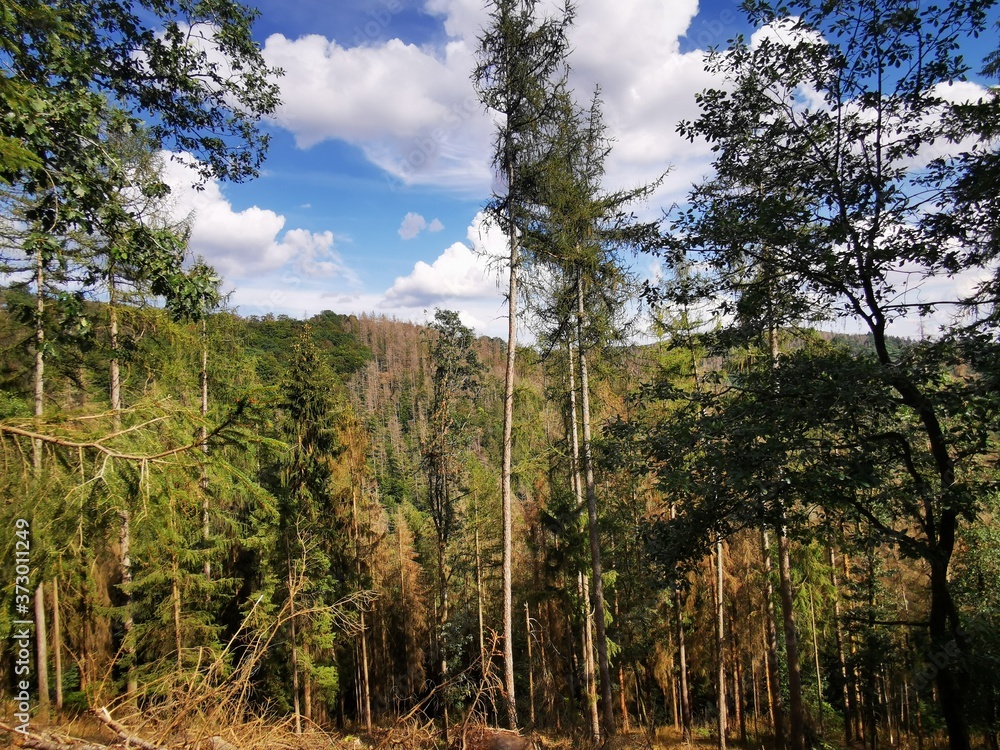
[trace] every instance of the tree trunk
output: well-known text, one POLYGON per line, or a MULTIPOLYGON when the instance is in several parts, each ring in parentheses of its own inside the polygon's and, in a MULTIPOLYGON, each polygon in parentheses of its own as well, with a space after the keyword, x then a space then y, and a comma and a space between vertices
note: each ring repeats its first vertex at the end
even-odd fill
POLYGON ((613 735, 616 729, 613 715, 611 679, 607 643, 605 616, 605 600, 603 588, 599 530, 598 523, 596 489, 591 448, 592 443, 590 422, 589 381, 586 350, 583 345, 584 337, 584 300, 582 275, 577 277, 577 337, 580 378, 582 428, 582 453, 585 478, 592 571, 594 586, 594 600, 596 632, 596 641, 601 692, 603 731, 605 737, 613 735))
POLYGON ((171 555, 172 565, 172 599, 176 662, 177 669, 179 673, 183 670, 182 648, 181 615, 181 603, 179 581, 179 567, 176 553, 171 555))
POLYGON ((724 576, 723 543, 721 537, 716 542, 716 578, 715 582, 716 606, 716 645, 717 667, 717 730, 718 736, 717 747, 721 750, 726 750, 727 710, 726 690, 724 612, 724 576))
MULTIPOLYGON (((44 352, 45 345, 44 314, 45 307, 44 296, 44 258, 40 243, 36 253, 36 299, 34 345, 35 352, 34 375, 34 403, 35 431, 40 433, 40 421, 44 413, 44 371, 45 367, 44 352)), ((32 440, 32 456, 34 477, 40 477, 42 465, 42 441, 36 438, 32 440)))
POLYGON ((836 557, 832 544, 827 549, 833 595, 833 600, 836 644, 839 668, 843 684, 841 700, 844 720, 844 728, 845 744, 850 745, 853 740, 854 707, 851 698, 851 691, 845 655, 843 628, 841 619, 840 598, 836 568, 836 557))
MULTIPOLYGON (((202 346, 200 375, 202 424, 200 430, 201 450, 206 457, 209 451, 207 437, 207 422, 209 402, 208 397, 208 349, 207 322, 206 318, 202 318, 201 325, 201 340, 202 346)), ((203 572, 206 582, 211 579, 211 562, 209 558, 209 552, 211 537, 210 510, 208 490, 209 485, 206 467, 203 463, 201 468, 200 483, 202 494, 202 536, 206 557, 204 561, 203 572)))
MULTIPOLYGON (((448 664, 444 644, 446 628, 449 616, 449 601, 445 567, 445 557, 444 542, 438 539, 438 574, 440 590, 439 599, 439 618, 437 632, 437 648, 439 663, 441 684, 442 688, 448 682, 448 664)), ((445 746, 449 745, 449 716, 448 705, 445 693, 441 692, 440 701, 443 725, 442 734, 445 746)))
POLYGON ((299 682, 299 672, 296 617, 293 582, 290 574, 288 582, 290 600, 289 604, 290 608, 291 663, 292 675, 293 702, 294 718, 294 730, 296 734, 302 734, 302 729, 299 682))
POLYGON ((119 541, 121 553, 121 585, 126 594, 125 617, 123 625, 124 637, 123 653, 127 662, 127 672, 126 695, 132 697, 137 691, 138 687, 135 669, 136 652, 132 635, 134 620, 131 589, 132 579, 130 513, 127 508, 119 512, 120 525, 119 530, 119 541))
POLYGON ((475 511, 475 528, 474 532, 476 579, 477 613, 478 637, 481 671, 484 680, 487 673, 487 658, 485 645, 484 628, 482 564, 480 540, 478 524, 478 504, 475 511))
POLYGON ((580 572, 580 582, 584 609, 583 628, 583 663, 588 709, 591 727, 591 736, 594 742, 600 742, 601 736, 594 658, 593 639, 593 612, 590 594, 589 577, 580 572))
MULTIPOLYGON (((309 724, 313 723, 312 681, 310 674, 307 672, 302 675, 303 713, 304 717, 309 724)), ((307 663, 312 663, 309 659, 310 654, 307 644, 303 644, 303 650, 306 655, 306 659, 307 663)))
MULTIPOLYGON (((860 678, 855 668, 854 664, 857 652, 856 644, 852 636, 848 633, 847 641, 850 645, 851 657, 851 663, 848 667, 849 689, 849 700, 851 704, 851 713, 854 720, 853 727, 854 737, 862 742, 865 741, 864 723, 862 714, 863 710, 861 698, 860 678)), ((845 551, 842 555, 842 564, 845 583, 851 582, 851 568, 848 555, 845 551)))
POLYGON ((818 713, 818 723, 821 735, 824 733, 824 715, 820 657, 818 650, 818 639, 815 615, 814 599, 812 589, 810 586, 809 591, 810 615, 814 656, 814 662, 816 677, 817 707, 818 713))
POLYGON ((778 663, 778 647, 774 601, 769 535, 766 529, 761 530, 762 555, 764 564, 766 605, 765 609, 767 656, 767 667, 769 702, 775 739, 775 750, 784 750, 786 743, 784 723, 784 714, 778 663))
POLYGON ((121 429, 121 387, 120 362, 118 357, 119 345, 116 292, 113 279, 109 283, 109 299, 108 303, 109 321, 109 340, 111 351, 111 358, 109 364, 109 394, 111 410, 112 410, 114 427, 116 431, 121 429))
MULTIPOLYGON (((683 622, 683 599, 679 583, 674 590, 676 623, 675 623, 678 647, 680 702, 682 721, 682 736, 684 744, 690 744, 692 740, 693 723, 692 710, 689 690, 685 636, 685 630, 683 622)), ((676 517, 676 507, 671 504, 671 516, 676 517)))
MULTIPOLYGON (((517 297, 518 249, 513 209, 509 207, 509 235, 508 337, 505 373, 501 475, 502 535, 502 604, 504 672, 504 695, 508 724, 512 730, 518 727, 515 693, 513 643, 512 597, 513 525, 511 474, 512 468, 512 437, 515 376, 517 297)), ((508 186, 513 184, 512 168, 507 167, 508 186)))
MULTIPOLYGON (((622 718, 622 731, 627 734, 631 731, 630 722, 627 706, 626 685, 625 675, 622 661, 620 661, 618 669, 619 693, 619 702, 622 718)), ((619 601, 619 593, 616 588, 614 595, 614 616, 617 620, 620 612, 619 601)))
MULTIPOLYGON (((589 577, 581 572, 579 576, 581 598, 584 607, 582 643, 586 694, 591 726, 591 737, 595 743, 600 742, 601 738, 600 723, 593 656, 593 619, 589 583, 589 577)), ((576 390, 572 341, 567 341, 568 367, 568 383, 570 404, 569 425, 571 453, 570 457, 571 481, 576 500, 576 509, 581 510, 585 503, 583 478, 581 474, 581 467, 576 390)))
POLYGON ((732 637, 731 642, 732 646, 731 650, 733 666, 732 672, 734 681, 733 702, 736 722, 739 727, 741 740, 744 748, 749 748, 746 721, 746 708, 744 704, 745 683, 744 674, 744 661, 741 641, 737 634, 736 625, 737 620, 735 604, 729 620, 733 623, 731 627, 732 637))
POLYGON ((44 584, 39 583, 35 591, 34 597, 36 649, 37 657, 36 664, 37 682, 39 701, 39 708, 38 712, 40 720, 44 722, 48 720, 50 697, 48 673, 48 655, 47 634, 45 612, 45 595, 44 584))
POLYGON ((759 724, 760 704, 758 678, 757 669, 752 646, 750 647, 750 660, 753 707, 753 721, 755 741, 755 745, 760 745, 760 735, 759 724))
POLYGON ((536 724, 535 705, 535 695, 534 676, 532 658, 532 631, 529 604, 525 601, 525 613, 527 653, 529 684, 529 719, 532 726, 536 724))
POLYGON ((801 682, 801 672, 798 648, 797 632, 795 624, 790 561, 790 544, 786 530, 783 526, 778 529, 779 572, 780 593, 788 672, 790 711, 790 750, 804 750, 805 745, 804 728, 804 715, 801 682))
POLYGON ((967 680, 960 667, 960 660, 966 651, 961 632, 957 611, 953 604, 948 584, 948 562, 946 558, 931 563, 931 584, 930 633, 932 648, 938 653, 946 655, 949 661, 938 670, 935 679, 940 707, 948 730, 950 750, 970 750, 971 740, 965 713, 965 697, 967 680))
POLYGON ((61 653, 62 649, 61 618, 59 596, 59 580, 57 576, 52 582, 53 596, 53 644, 55 689, 56 711, 61 711, 63 707, 62 668, 61 653))
MULTIPOLYGON (((622 731, 627 734, 631 731, 630 724, 630 720, 627 707, 626 682, 623 663, 619 662, 618 672, 619 688, 619 703, 622 716, 622 731)), ((637 716, 638 714, 638 704, 637 706, 637 716)))
MULTIPOLYGON (((372 731, 371 696, 365 612, 361 607, 359 620, 360 630, 359 636, 361 661, 360 668, 362 699, 361 706, 366 729, 369 735, 372 731)), ((352 529, 354 538, 356 570, 359 592, 362 586, 364 567, 362 561, 359 520, 358 497, 360 478, 355 478, 352 490, 352 529)), ((442 581, 444 601, 443 605, 445 622, 447 619, 447 589, 442 581)), ((447 664, 442 655, 442 679, 447 680, 447 664)), ((439 559, 440 575, 444 575, 443 549, 442 548, 439 559)), ((353 432, 351 461, 360 460, 356 454, 357 448, 353 443, 353 432)), ((445 738, 447 742, 447 706, 445 712, 445 738)), ((401 569, 403 564, 401 556, 400 561, 401 569)))

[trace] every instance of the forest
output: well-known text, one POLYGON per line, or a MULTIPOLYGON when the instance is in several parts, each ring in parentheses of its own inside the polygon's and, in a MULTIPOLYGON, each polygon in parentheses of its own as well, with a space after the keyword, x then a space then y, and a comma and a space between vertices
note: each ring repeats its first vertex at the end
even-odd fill
POLYGON ((0 469, 3 570, 2 742, 45 750, 314 748, 740 747, 745 748, 1000 748, 1000 308, 1000 95, 984 84, 975 99, 952 96, 948 85, 1000 75, 994 1, 847 0, 743 3, 751 25, 774 33, 735 38, 704 60, 722 84, 697 96, 698 117, 663 126, 713 146, 713 171, 677 206, 649 206, 660 185, 606 186, 605 161, 614 149, 599 93, 571 90, 573 4, 491 0, 471 79, 484 109, 497 115, 492 163, 497 189, 484 208, 506 238, 507 339, 477 336, 453 309, 435 309, 423 325, 376 315, 246 316, 229 308, 219 273, 188 251, 189 227, 166 220, 162 149, 188 152, 198 162, 191 179, 252 180, 268 149, 262 121, 278 107, 278 87, 250 34, 256 11, 231 0, 0 0, 0 195, 0 469), (191 45, 191 27, 212 25, 215 47, 191 45), (893 322, 926 320, 920 336, 895 336, 893 322), (964 41, 981 37, 989 47, 979 60, 965 56, 964 41), (644 279, 638 261, 662 270, 644 279))

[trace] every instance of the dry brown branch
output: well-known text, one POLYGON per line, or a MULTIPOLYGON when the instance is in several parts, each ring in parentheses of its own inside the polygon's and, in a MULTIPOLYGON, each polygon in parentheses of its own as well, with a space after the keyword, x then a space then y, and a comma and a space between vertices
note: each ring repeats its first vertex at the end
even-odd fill
POLYGON ((95 716, 104 724, 117 734, 128 745, 137 747, 143 750, 166 750, 159 745, 149 742, 128 732, 122 725, 114 720, 106 707, 102 707, 94 711, 95 716))
POLYGON ((61 447, 82 450, 93 450, 110 458, 133 461, 156 461, 201 447, 206 440, 215 437, 233 425, 243 410, 243 405, 238 405, 235 411, 225 420, 209 431, 205 439, 199 438, 190 443, 156 453, 146 454, 122 453, 103 444, 113 438, 156 423, 166 419, 166 416, 156 418, 130 428, 113 433, 92 441, 76 441, 54 435, 37 432, 13 425, 0 423, 0 433, 14 435, 61 447))
POLYGON ((23 747, 34 748, 38 750, 107 750, 106 746, 71 737, 50 732, 31 731, 26 734, 0 721, 0 729, 11 733, 14 738, 15 745, 23 747))
MULTIPOLYGON (((115 711, 118 727, 132 737, 144 736, 146 745, 132 744, 144 750, 164 750, 178 744, 201 750, 225 750, 225 746, 247 750, 301 750, 323 746, 335 746, 334 741, 316 726, 307 734, 295 736, 287 723, 261 709, 260 715, 251 710, 249 698, 254 676, 274 639, 291 618, 289 602, 274 616, 259 615, 259 598, 247 614, 238 630, 222 650, 199 649, 196 667, 182 672, 172 671, 154 680, 143 681, 143 692, 160 700, 140 701, 124 696, 105 706, 115 711), (137 704, 145 705, 143 710, 136 709, 137 704)), ((357 626, 352 611, 371 605, 373 592, 360 592, 330 606, 296 609, 295 618, 305 618, 321 613, 334 618, 342 632, 351 632, 357 626)), ((305 581, 296 580, 291 595, 297 595, 305 581)), ((93 710, 106 725, 100 707, 93 710)))

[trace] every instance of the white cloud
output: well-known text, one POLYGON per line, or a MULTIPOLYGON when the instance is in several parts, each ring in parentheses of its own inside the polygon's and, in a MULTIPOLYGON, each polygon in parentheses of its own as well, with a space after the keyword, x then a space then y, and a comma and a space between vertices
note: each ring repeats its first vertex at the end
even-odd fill
POLYGON ((338 277, 353 285, 359 283, 356 274, 344 264, 334 246, 334 235, 329 231, 314 233, 301 228, 290 229, 281 234, 286 222, 285 217, 272 211, 254 206, 237 212, 225 197, 217 180, 209 180, 198 190, 191 183, 197 177, 187 164, 191 160, 189 156, 164 154, 164 181, 171 186, 170 209, 174 221, 188 221, 191 229, 189 246, 193 254, 202 256, 224 277, 230 280, 249 278, 288 266, 293 272, 313 276, 338 277))
POLYGON ((388 308, 403 307, 428 307, 456 300, 494 299, 498 293, 498 265, 496 261, 505 245, 502 233, 495 227, 487 223, 481 211, 475 218, 467 233, 471 246, 458 242, 445 249, 441 255, 430 264, 419 260, 409 275, 397 278, 391 288, 386 291, 381 306, 388 308))
POLYGON ((444 299, 465 299, 479 297, 494 291, 494 285, 487 280, 486 269, 479 263, 476 255, 464 243, 455 243, 449 247, 430 265, 423 261, 418 261, 410 275, 398 278, 385 295, 386 307, 411 307, 432 305, 444 299))
POLYGON ((400 237, 404 240, 409 240, 415 238, 427 225, 426 221, 422 215, 412 212, 408 212, 404 217, 399 229, 397 231, 400 237))
POLYGON ((505 235, 479 212, 468 229, 468 244, 459 242, 447 247, 433 262, 418 261, 409 275, 397 278, 391 287, 377 299, 359 298, 352 306, 365 302, 372 309, 419 322, 426 321, 430 310, 436 307, 458 310, 464 323, 482 334, 502 335, 506 328, 506 305, 504 297, 507 276, 503 261, 506 245, 505 235))
MULTIPOLYGON (((293 133, 299 146, 305 149, 325 139, 342 139, 359 147, 371 162, 406 184, 429 184, 483 197, 490 188, 493 118, 482 109, 470 81, 479 32, 490 22, 481 0, 425 0, 424 11, 441 18, 449 41, 437 48, 421 47, 396 40, 345 47, 316 34, 292 40, 277 34, 267 39, 263 53, 269 64, 284 67, 286 74, 281 80, 283 104, 276 116, 277 123, 293 133)), ((693 95, 714 81, 704 70, 702 52, 680 53, 680 37, 689 31, 698 8, 697 0, 621 0, 617 3, 581 3, 570 36, 573 83, 581 99, 587 101, 596 84, 601 84, 609 135, 617 141, 607 166, 609 187, 633 186, 655 179, 672 164, 703 175, 710 151, 704 144, 690 144, 673 131, 677 120, 698 115, 693 95)), ((677 173, 662 190, 664 195, 679 196, 688 189, 677 173)), ((716 20, 709 42, 724 43, 729 28, 716 20)), ((558 4, 546 1, 541 7, 553 13, 558 4)), ((720 18, 731 24, 736 15, 727 11, 720 18)))
POLYGON ((489 178, 483 156, 489 153, 490 128, 472 89, 468 74, 474 64, 471 52, 464 41, 454 41, 435 51, 393 39, 383 43, 346 48, 321 36, 311 35, 292 40, 276 33, 265 41, 264 55, 269 64, 282 67, 286 74, 281 80, 283 103, 276 114, 276 122, 293 133, 300 148, 308 148, 326 139, 342 139, 361 148, 368 159, 405 183, 436 183, 464 189, 489 178))
POLYGON ((444 228, 443 222, 436 218, 428 223, 422 215, 414 212, 408 212, 404 217, 397 232, 403 240, 409 240, 418 236, 421 231, 425 230, 432 233, 441 232, 444 228))
POLYGON ((481 335, 506 336, 507 314, 505 295, 507 277, 503 263, 507 239, 496 227, 488 224, 483 213, 478 213, 468 230, 468 244, 456 243, 447 248, 431 263, 417 262, 409 275, 397 278, 392 286, 382 294, 359 291, 331 290, 313 285, 309 276, 292 271, 272 282, 256 280, 241 284, 233 291, 230 301, 243 315, 286 314, 298 317, 312 315, 327 309, 343 314, 382 313, 391 317, 423 324, 432 318, 434 307, 459 311, 462 322, 481 335))

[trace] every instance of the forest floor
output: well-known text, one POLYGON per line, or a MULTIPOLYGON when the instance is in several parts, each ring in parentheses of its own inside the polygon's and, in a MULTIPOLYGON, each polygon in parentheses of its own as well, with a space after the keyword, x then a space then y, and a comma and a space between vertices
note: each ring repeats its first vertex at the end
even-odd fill
MULTIPOLYGON (((373 734, 361 733, 325 732, 313 726, 296 735, 290 722, 272 723, 256 722, 223 729, 165 727, 159 723, 128 727, 100 716, 88 713, 66 721, 44 725, 32 721, 28 737, 16 732, 9 721, 0 722, 0 747, 19 746, 47 750, 103 750, 125 746, 147 750, 358 750, 435 750, 445 747, 439 732, 433 725, 412 724, 376 729, 373 734)), ((696 737, 692 745, 684 746, 680 733, 672 727, 618 734, 601 744, 596 744, 588 739, 545 732, 533 732, 522 735, 478 725, 467 727, 463 738, 460 727, 455 727, 447 747, 452 750, 670 750, 683 747, 687 750, 709 750, 715 747, 714 739, 696 737)))

